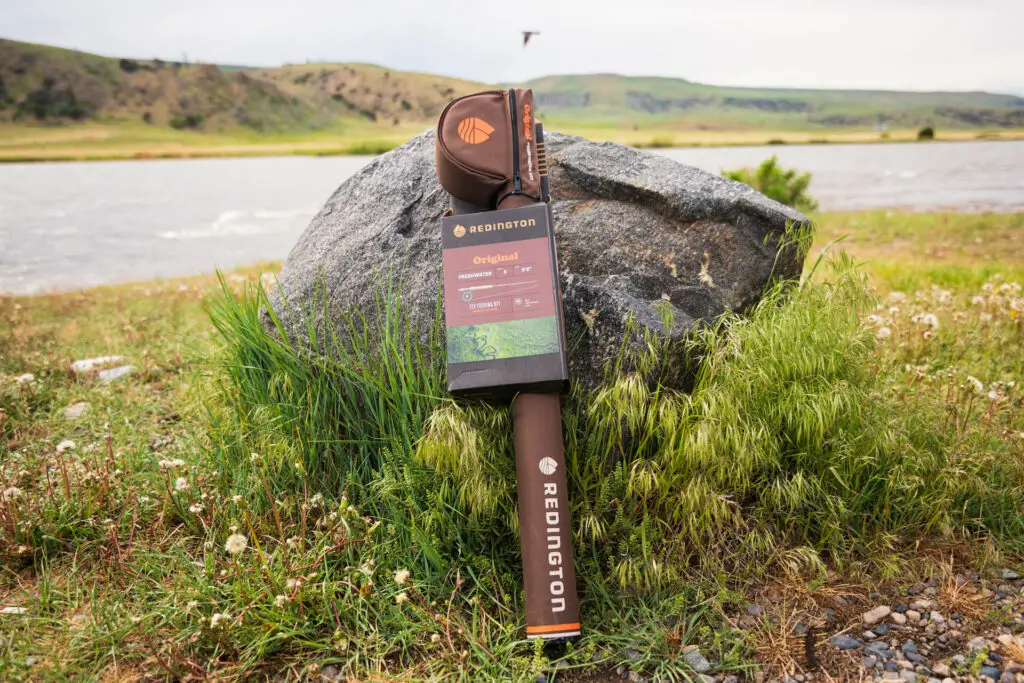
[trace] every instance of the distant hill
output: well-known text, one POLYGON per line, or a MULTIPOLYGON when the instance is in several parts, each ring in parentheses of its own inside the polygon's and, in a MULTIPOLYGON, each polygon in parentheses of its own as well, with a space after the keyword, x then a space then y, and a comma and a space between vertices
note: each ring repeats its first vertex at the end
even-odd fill
POLYGON ((108 58, 70 50, 0 39, 0 121, 143 120, 156 126, 226 130, 239 127, 262 131, 289 131, 329 128, 344 120, 355 118, 390 125, 432 119, 451 98, 481 88, 480 84, 439 76, 402 72, 365 64, 314 64, 267 68, 220 67, 210 64, 193 65, 170 61, 108 58))
MULTIPOLYGON (((451 98, 488 87, 479 83, 440 76, 397 71, 369 64, 308 64, 266 68, 109 58, 65 49, 0 39, 0 121, 52 123, 86 120, 103 122, 134 121, 161 127, 223 131, 246 129, 263 132, 294 132, 333 128, 353 119, 388 126, 432 121, 451 98)), ((1024 97, 983 93, 926 93, 869 91, 766 89, 709 86, 678 79, 599 74, 550 76, 525 83, 536 92, 539 114, 557 123, 655 129, 660 127, 714 130, 903 127, 931 125, 953 128, 1024 128, 1024 97)))
POLYGON ((577 121, 619 121, 631 119, 648 123, 686 118, 695 126, 786 128, 869 126, 913 127, 925 124, 969 128, 994 127, 1024 127, 1024 98, 980 92, 919 92, 747 88, 704 85, 680 79, 655 77, 629 77, 612 74, 548 76, 525 83, 534 90, 539 110, 550 116, 577 121))

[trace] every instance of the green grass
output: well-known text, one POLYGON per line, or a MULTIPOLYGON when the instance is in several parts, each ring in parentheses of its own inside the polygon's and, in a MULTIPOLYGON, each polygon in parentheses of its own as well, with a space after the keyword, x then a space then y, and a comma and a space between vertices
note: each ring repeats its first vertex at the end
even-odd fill
MULTIPOLYGON (((0 677, 117 677, 300 677, 330 663, 361 679, 530 681, 551 664, 523 638, 514 476, 507 409, 452 402, 444 392, 443 335, 421 342, 405 336, 401 308, 383 282, 378 305, 389 311, 378 328, 354 318, 317 343, 332 360, 317 359, 261 325, 262 294, 256 269, 218 281, 208 277, 28 298, 0 297, 0 489, 19 488, 0 504, 0 606, 25 606, 25 615, 0 617, 0 677), (110 353, 123 354, 138 372, 110 386, 66 371, 70 359, 110 353), (78 400, 92 404, 84 418, 68 422, 60 411, 78 400), (224 545, 232 533, 247 536, 247 550, 231 556, 224 545)), ((822 585, 825 567, 845 577, 884 578, 923 564, 916 545, 967 548, 1014 556, 1024 552, 1024 420, 1020 387, 1007 384, 1024 374, 1017 216, 877 214, 823 214, 808 273, 824 243, 846 233, 848 250, 863 266, 827 256, 801 287, 773 293, 746 318, 728 319, 682 348, 666 349, 655 340, 630 363, 639 374, 611 374, 601 390, 567 395, 564 423, 585 637, 564 656, 582 680, 623 663, 627 644, 638 652, 633 667, 677 681, 688 674, 681 646, 695 642, 726 671, 763 665, 759 631, 737 631, 726 617, 743 607, 744 594, 786 575, 822 585), (666 353, 679 354, 695 374, 688 393, 671 391, 654 382, 666 353), (922 249, 965 244, 919 264, 922 249)))

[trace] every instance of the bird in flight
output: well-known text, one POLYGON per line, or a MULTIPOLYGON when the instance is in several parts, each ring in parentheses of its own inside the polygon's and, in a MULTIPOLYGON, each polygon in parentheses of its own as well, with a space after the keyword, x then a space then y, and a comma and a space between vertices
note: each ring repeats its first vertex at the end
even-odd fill
POLYGON ((523 37, 523 47, 525 48, 530 40, 531 36, 538 35, 541 33, 538 31, 522 31, 523 37))

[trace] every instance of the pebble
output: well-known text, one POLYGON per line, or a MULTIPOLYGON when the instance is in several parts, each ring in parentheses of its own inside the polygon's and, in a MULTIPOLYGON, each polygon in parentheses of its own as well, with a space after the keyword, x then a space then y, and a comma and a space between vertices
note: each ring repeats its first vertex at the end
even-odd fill
POLYGON ((647 683, 647 678, 635 671, 630 671, 628 676, 628 680, 632 683, 647 683))
POLYGON ((722 683, 739 683, 739 678, 735 675, 728 675, 723 678, 722 683))
POLYGON ((918 611, 923 613, 929 611, 937 605, 934 601, 925 599, 919 599, 911 602, 911 608, 918 611))
POLYGON ((90 407, 90 404, 86 402, 78 402, 65 407, 62 412, 64 419, 71 420, 76 420, 82 417, 87 412, 90 407))
POLYGON ((899 625, 903 625, 907 623, 907 617, 902 613, 892 613, 891 617, 893 622, 899 625))
POLYGON ((892 610, 889 606, 881 605, 863 614, 862 617, 865 625, 871 626, 880 622, 888 616, 889 616, 892 610))
POLYGON ((1001 571, 1001 578, 1005 580, 1017 580, 1021 578, 1021 575, 1017 572, 1011 569, 1007 568, 1003 568, 1001 571))
POLYGON ((97 376, 103 383, 109 383, 128 375, 134 372, 135 368, 131 365, 126 365, 108 369, 97 372, 97 376))
POLYGON ((915 610, 908 610, 906 613, 906 618, 912 623, 919 623, 921 619, 921 613, 915 610))
POLYGON ((15 381, 19 384, 28 384, 34 382, 36 378, 32 373, 25 373, 17 377, 15 381))
POLYGON ((711 669, 711 664, 702 654, 699 649, 694 648, 684 653, 683 656, 684 661, 695 671, 699 673, 705 673, 711 669))
POLYGON ((948 677, 952 674, 951 670, 947 664, 941 663, 936 663, 931 666, 932 672, 937 676, 948 677))
POLYGON ((891 671, 887 671, 883 673, 882 680, 891 681, 898 681, 902 680, 900 674, 896 672, 891 671))
POLYGON ((850 650, 858 648, 862 645, 861 641, 856 638, 845 634, 841 634, 833 637, 829 641, 840 650, 850 650))
POLYGON ((1012 673, 1004 671, 1002 675, 999 680, 999 683, 1015 683, 1016 676, 1012 673))
POLYGON ((756 617, 762 616, 764 609, 761 605, 757 604, 751 604, 747 606, 746 610, 749 615, 756 617))
POLYGON ((875 640, 878 636, 872 631, 862 631, 862 637, 866 640, 875 640))
POLYGON ((869 669, 874 667, 878 660, 875 656, 869 656, 862 659, 862 665, 865 669, 869 669))
POLYGON ((321 681, 331 682, 336 680, 340 677, 341 673, 337 666, 327 665, 321 669, 320 676, 321 681))
POLYGON ((641 658, 641 654, 636 649, 627 646, 621 651, 621 655, 627 659, 631 661, 639 661, 641 658))
POLYGON ((28 609, 24 607, 15 607, 11 606, 0 609, 0 614, 7 615, 17 615, 26 614, 28 611, 28 609))
POLYGON ((917 679, 917 674, 913 671, 903 671, 900 675, 901 679, 910 683, 914 683, 917 679))
POLYGON ((1001 670, 994 667, 986 666, 982 666, 979 672, 981 676, 986 676, 996 681, 998 681, 1001 677, 1003 672, 1001 670))
POLYGON ((988 649, 988 643, 984 637, 976 637, 967 642, 967 647, 968 651, 972 652, 977 651, 983 649, 988 649))
POLYGON ((77 374, 86 373, 99 368, 122 361, 122 356, 115 355, 113 356, 102 356, 93 358, 78 360, 71 363, 70 369, 77 374))
POLYGON ((901 648, 903 652, 917 652, 918 648, 916 644, 913 640, 908 640, 903 643, 901 648))
POLYGON ((625 667, 620 665, 621 666, 616 667, 615 671, 617 675, 622 676, 626 673, 626 671, 625 667))
POLYGON ((900 671, 901 667, 897 663, 895 660, 889 660, 884 664, 884 669, 889 672, 896 672, 900 671))
POLYGON ((884 636, 888 635, 889 631, 889 626, 886 624, 881 624, 874 627, 873 632, 878 635, 876 637, 884 636))
POLYGON ((916 664, 927 664, 927 659, 923 656, 915 652, 906 653, 907 659, 916 664))
POLYGON ((895 606, 893 611, 897 613, 903 614, 907 611, 908 607, 903 604, 899 604, 895 606))
POLYGON ((942 614, 937 611, 932 610, 930 614, 930 618, 932 622, 940 624, 945 622, 945 618, 942 614))

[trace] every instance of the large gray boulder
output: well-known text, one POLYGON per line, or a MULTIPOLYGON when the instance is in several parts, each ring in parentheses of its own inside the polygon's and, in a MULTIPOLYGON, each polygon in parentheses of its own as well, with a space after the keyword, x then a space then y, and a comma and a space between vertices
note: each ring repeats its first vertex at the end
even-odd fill
MULTIPOLYGON (((594 143, 580 138, 551 133, 546 135, 572 376, 590 388, 602 380, 607 363, 619 354, 630 318, 639 324, 628 343, 635 343, 644 328, 679 340, 697 321, 709 321, 728 311, 741 311, 756 303, 771 279, 799 277, 803 258, 791 241, 781 239, 791 223, 806 224, 807 217, 743 185, 655 155, 612 143, 594 143), (671 311, 671 329, 665 329, 665 307, 671 311)), ((440 219, 450 200, 438 183, 434 171, 434 133, 426 132, 370 163, 338 188, 293 247, 269 301, 290 335, 302 339, 307 335, 304 316, 315 315, 316 326, 337 325, 343 313, 358 309, 371 324, 377 319, 380 273, 388 275, 407 315, 420 334, 426 335, 435 318, 441 280, 440 219)))

